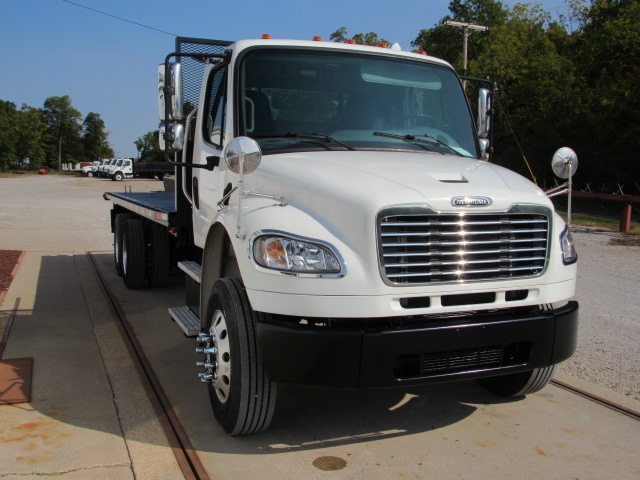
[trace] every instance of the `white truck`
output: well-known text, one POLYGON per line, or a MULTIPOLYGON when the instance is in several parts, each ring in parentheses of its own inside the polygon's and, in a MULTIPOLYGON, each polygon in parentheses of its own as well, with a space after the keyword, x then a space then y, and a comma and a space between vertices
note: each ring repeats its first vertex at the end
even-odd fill
POLYGON ((86 166, 82 167, 82 175, 88 177, 93 177, 99 166, 100 166, 101 162, 100 160, 94 160, 91 165, 86 166))
POLYGON ((82 168, 82 175, 86 177, 93 177, 97 176, 98 169, 103 163, 107 161, 108 160, 104 159, 102 160, 94 160, 92 164, 90 166, 82 168))
POLYGON ((125 179, 140 178, 146 178, 150 179, 155 178, 161 180, 167 175, 174 173, 174 167, 168 162, 136 162, 130 158, 118 159, 115 164, 108 167, 107 177, 115 181, 121 181, 125 179))
POLYGON ((215 417, 229 435, 255 433, 268 427, 274 411, 278 382, 345 388, 402 388, 435 382, 475 379, 498 395, 519 396, 539 390, 549 382, 556 364, 572 356, 577 342, 578 304, 574 300, 577 257, 569 230, 542 189, 513 172, 490 162, 491 90, 480 89, 477 127, 458 76, 447 62, 425 55, 385 48, 323 42, 264 39, 234 42, 178 38, 176 49, 159 69, 159 105, 164 125, 161 141, 176 169, 176 192, 110 193, 115 267, 129 288, 165 286, 174 263, 185 272, 185 304, 168 312, 187 336, 196 338, 200 381, 206 383, 215 417))
POLYGON ((107 159, 103 160, 101 164, 98 167, 94 175, 100 178, 107 178, 109 169, 112 165, 115 165, 118 160, 119 159, 113 158, 109 159, 107 159))

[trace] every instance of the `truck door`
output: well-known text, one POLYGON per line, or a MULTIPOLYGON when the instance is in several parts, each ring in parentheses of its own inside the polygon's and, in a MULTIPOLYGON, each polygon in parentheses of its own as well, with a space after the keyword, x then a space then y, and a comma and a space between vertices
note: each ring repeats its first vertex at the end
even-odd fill
MULTIPOLYGON (((224 141, 227 97, 226 93, 227 81, 227 65, 211 69, 206 80, 205 98, 202 103, 203 109, 199 116, 195 138, 194 159, 197 163, 207 164, 207 159, 211 157, 220 158, 224 141)), ((218 164, 212 171, 204 169, 191 169, 191 191, 193 203, 194 237, 195 243, 200 246, 204 245, 209 227, 218 212, 217 204, 223 196, 224 184, 224 179, 218 164)))

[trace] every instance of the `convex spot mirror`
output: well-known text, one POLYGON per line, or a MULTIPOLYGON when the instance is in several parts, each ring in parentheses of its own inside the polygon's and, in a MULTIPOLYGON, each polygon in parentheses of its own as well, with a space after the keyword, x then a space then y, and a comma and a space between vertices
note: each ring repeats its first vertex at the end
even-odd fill
POLYGON ((578 161, 577 154, 570 147, 562 147, 555 152, 552 159, 552 169, 555 175, 562 179, 568 179, 574 175, 578 166, 578 161))
POLYGON ((254 172, 260 164, 262 155, 260 147, 256 141, 248 137, 237 137, 228 144, 225 149, 224 156, 226 164, 230 170, 239 175, 242 164, 243 174, 248 174, 254 172))
POLYGON ((182 124, 174 123, 169 126, 169 130, 167 131, 164 126, 160 127, 159 132, 159 147, 162 152, 166 150, 171 153, 175 153, 181 151, 184 145, 184 128, 182 124))

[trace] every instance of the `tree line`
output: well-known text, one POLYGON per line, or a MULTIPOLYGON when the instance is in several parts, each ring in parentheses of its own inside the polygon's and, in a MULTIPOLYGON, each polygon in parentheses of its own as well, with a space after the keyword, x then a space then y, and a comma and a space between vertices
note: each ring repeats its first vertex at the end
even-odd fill
MULTIPOLYGON (((485 31, 473 31, 468 38, 468 76, 491 79, 498 87, 495 103, 494 161, 537 181, 540 186, 554 186, 550 163, 554 151, 561 146, 571 146, 581 161, 574 181, 583 186, 590 182, 594 186, 609 183, 613 190, 618 182, 632 187, 640 182, 640 10, 640 0, 565 0, 567 14, 559 16, 546 11, 538 4, 518 4, 511 8, 496 0, 452 0, 449 5, 449 13, 431 28, 421 30, 412 43, 413 47, 449 61, 458 71, 462 72, 462 29, 446 25, 447 19, 490 27, 485 31)), ((374 45, 386 42, 373 32, 352 36, 356 43, 374 45)), ((332 40, 343 41, 349 36, 343 26, 331 35, 332 40)), ((467 82, 467 93, 472 101, 479 85, 467 82)))
POLYGON ((108 134, 105 130, 105 124, 98 113, 90 112, 83 118, 81 113, 73 107, 71 98, 67 95, 50 97, 45 100, 42 109, 23 104, 19 110, 13 102, 0 100, 0 171, 12 169, 34 169, 42 165, 60 169, 63 163, 75 163, 113 157, 114 153, 107 140, 108 134))
MULTIPOLYGON (((449 20, 487 26, 488 31, 473 31, 468 40, 468 76, 490 79, 498 88, 494 103, 494 161, 536 180, 540 186, 552 186, 554 181, 550 166, 551 155, 560 146, 571 146, 578 154, 581 163, 574 181, 579 185, 609 183, 614 190, 617 183, 631 185, 640 183, 640 0, 565 0, 567 14, 560 16, 549 13, 538 4, 518 4, 511 8, 496 0, 452 0, 449 5, 449 13, 431 28, 420 30, 411 46, 448 61, 460 72, 462 68, 462 30, 445 24, 449 20)), ((0 100, 0 169, 7 169, 28 158, 32 166, 41 164, 59 168, 62 163, 113 157, 104 123, 98 113, 89 113, 81 124, 82 116, 72 105, 69 96, 47 98, 40 109, 24 105, 19 109, 11 102, 0 100)), ((164 157, 158 146, 158 130, 143 135, 134 142, 140 161, 162 161, 164 157)), ((360 44, 375 45, 388 42, 373 32, 357 34, 350 38, 360 44)), ((332 41, 346 41, 349 37, 345 26, 330 35, 332 41)), ((466 89, 473 107, 477 85, 469 82, 466 89)))

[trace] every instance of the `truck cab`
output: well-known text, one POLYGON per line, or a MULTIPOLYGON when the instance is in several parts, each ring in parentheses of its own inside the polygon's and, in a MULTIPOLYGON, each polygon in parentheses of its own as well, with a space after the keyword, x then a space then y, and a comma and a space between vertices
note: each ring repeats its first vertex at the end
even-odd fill
POLYGON ((166 214, 168 228, 183 246, 179 266, 186 274, 186 306, 169 311, 187 335, 196 337, 203 357, 199 378, 208 385, 215 416, 229 434, 253 433, 267 428, 273 413, 277 382, 348 388, 387 388, 475 378, 492 391, 505 395, 523 395, 544 388, 557 365, 575 350, 578 306, 574 300, 577 258, 567 226, 541 188, 513 172, 490 162, 491 91, 480 90, 477 123, 473 117, 459 77, 449 63, 426 55, 385 48, 332 43, 266 39, 231 42, 201 41, 205 53, 193 54, 191 39, 179 39, 177 51, 159 68, 159 104, 162 121, 161 143, 176 166, 175 212, 166 214), (197 76, 186 69, 198 71, 201 85, 182 83, 197 76))

